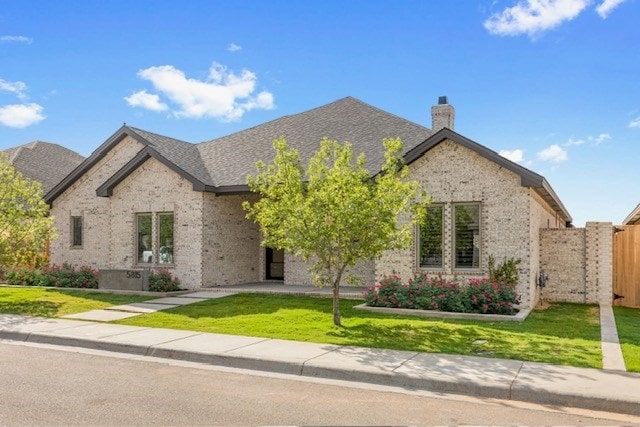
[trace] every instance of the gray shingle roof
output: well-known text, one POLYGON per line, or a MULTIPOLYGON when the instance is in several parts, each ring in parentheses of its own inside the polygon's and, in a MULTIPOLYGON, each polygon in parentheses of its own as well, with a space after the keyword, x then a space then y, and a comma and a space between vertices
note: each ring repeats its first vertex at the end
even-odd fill
POLYGON ((376 108, 351 97, 346 97, 326 105, 301 113, 280 118, 234 134, 199 144, 198 149, 214 183, 218 187, 223 186, 246 185, 246 174, 256 173, 255 163, 260 159, 270 164, 274 156, 272 141, 284 135, 290 147, 298 148, 301 159, 304 164, 319 147, 321 140, 325 137, 343 142, 347 141, 351 143, 356 154, 364 152, 366 156, 368 169, 374 174, 379 170, 384 160, 383 139, 399 137, 403 140, 405 152, 416 146, 431 135, 431 131, 427 128, 376 108))
POLYGON ((35 141, 20 146, 11 148, 4 150, 16 170, 20 172, 27 178, 40 182, 45 194, 49 191, 76 168, 84 159, 84 157, 73 151, 57 144, 40 141, 35 141))
POLYGON ((205 166, 198 150, 197 145, 187 142, 164 136, 135 128, 128 127, 145 140, 162 156, 201 182, 207 185, 213 185, 209 172, 205 166))
POLYGON ((346 97, 326 105, 297 114, 284 117, 223 137, 197 144, 193 144, 124 125, 68 176, 46 194, 45 198, 49 204, 109 152, 116 145, 129 135, 145 146, 139 153, 97 189, 97 195, 108 198, 115 186, 149 158, 154 157, 192 182, 194 190, 221 193, 247 192, 246 175, 256 173, 255 165, 258 159, 271 164, 275 153, 271 142, 280 137, 285 137, 290 147, 296 148, 304 164, 318 148, 321 140, 325 137, 343 142, 350 142, 356 155, 364 151, 367 159, 367 167, 372 174, 378 174, 384 159, 383 139, 399 137, 403 140, 405 160, 410 163, 444 140, 449 139, 457 142, 519 175, 523 186, 532 187, 569 223, 571 218, 566 209, 544 177, 503 158, 493 151, 446 128, 434 133, 429 129, 369 105, 351 97, 346 97))

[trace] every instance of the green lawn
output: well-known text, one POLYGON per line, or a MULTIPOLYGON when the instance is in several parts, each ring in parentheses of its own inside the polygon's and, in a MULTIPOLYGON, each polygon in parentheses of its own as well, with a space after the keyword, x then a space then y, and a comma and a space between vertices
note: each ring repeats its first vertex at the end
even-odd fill
POLYGON ((331 299, 277 295, 242 294, 220 298, 115 322, 123 324, 275 338, 324 343, 454 354, 476 355, 588 367, 601 367, 599 314, 597 306, 566 304, 555 304, 545 309, 535 310, 525 322, 490 322, 424 319, 405 316, 391 316, 358 311, 351 308, 363 301, 341 300, 343 328, 334 327, 332 323, 331 299))
POLYGON ((628 371, 640 372, 640 308, 614 307, 614 311, 618 333, 625 362, 626 367, 628 371))
POLYGON ((145 296, 119 295, 86 291, 33 288, 8 288, 0 287, 0 313, 20 314, 30 316, 55 317, 97 309, 101 309, 110 306, 142 301, 150 299, 150 297, 145 296))

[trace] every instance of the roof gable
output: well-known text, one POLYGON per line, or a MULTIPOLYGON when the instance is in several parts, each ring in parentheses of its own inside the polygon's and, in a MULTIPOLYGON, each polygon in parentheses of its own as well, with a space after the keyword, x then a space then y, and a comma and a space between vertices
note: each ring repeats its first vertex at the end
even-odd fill
POLYGON ((146 156, 144 160, 153 157, 160 161, 191 182, 195 190, 204 191, 210 184, 210 179, 201 161, 196 148, 193 144, 144 131, 124 125, 102 144, 83 162, 45 195, 45 200, 50 204, 60 195, 101 160, 119 143, 127 137, 131 137, 145 146, 138 154, 99 188, 101 194, 97 195, 111 194, 112 189, 142 163, 141 158, 146 156))
POLYGON ((404 156, 405 161, 407 165, 411 164, 430 150, 446 140, 451 141, 463 146, 490 161, 520 176, 521 186, 533 188, 562 218, 566 222, 571 222, 572 218, 554 191, 544 177, 500 155, 496 152, 451 130, 447 128, 443 128, 418 145, 408 151, 404 156))

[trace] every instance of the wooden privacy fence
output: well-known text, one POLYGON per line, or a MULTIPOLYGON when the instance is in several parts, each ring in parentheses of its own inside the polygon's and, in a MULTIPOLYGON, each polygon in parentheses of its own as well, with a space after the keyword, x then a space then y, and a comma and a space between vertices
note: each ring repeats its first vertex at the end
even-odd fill
POLYGON ((640 307, 640 225, 633 226, 622 226, 616 227, 613 242, 613 281, 614 305, 620 305, 630 307, 640 307))

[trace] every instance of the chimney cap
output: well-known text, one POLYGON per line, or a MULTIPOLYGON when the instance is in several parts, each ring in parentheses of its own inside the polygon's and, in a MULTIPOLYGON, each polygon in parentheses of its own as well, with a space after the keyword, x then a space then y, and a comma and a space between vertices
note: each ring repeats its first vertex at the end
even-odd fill
POLYGON ((438 105, 443 105, 448 104, 447 97, 448 96, 440 96, 438 99, 438 105))

